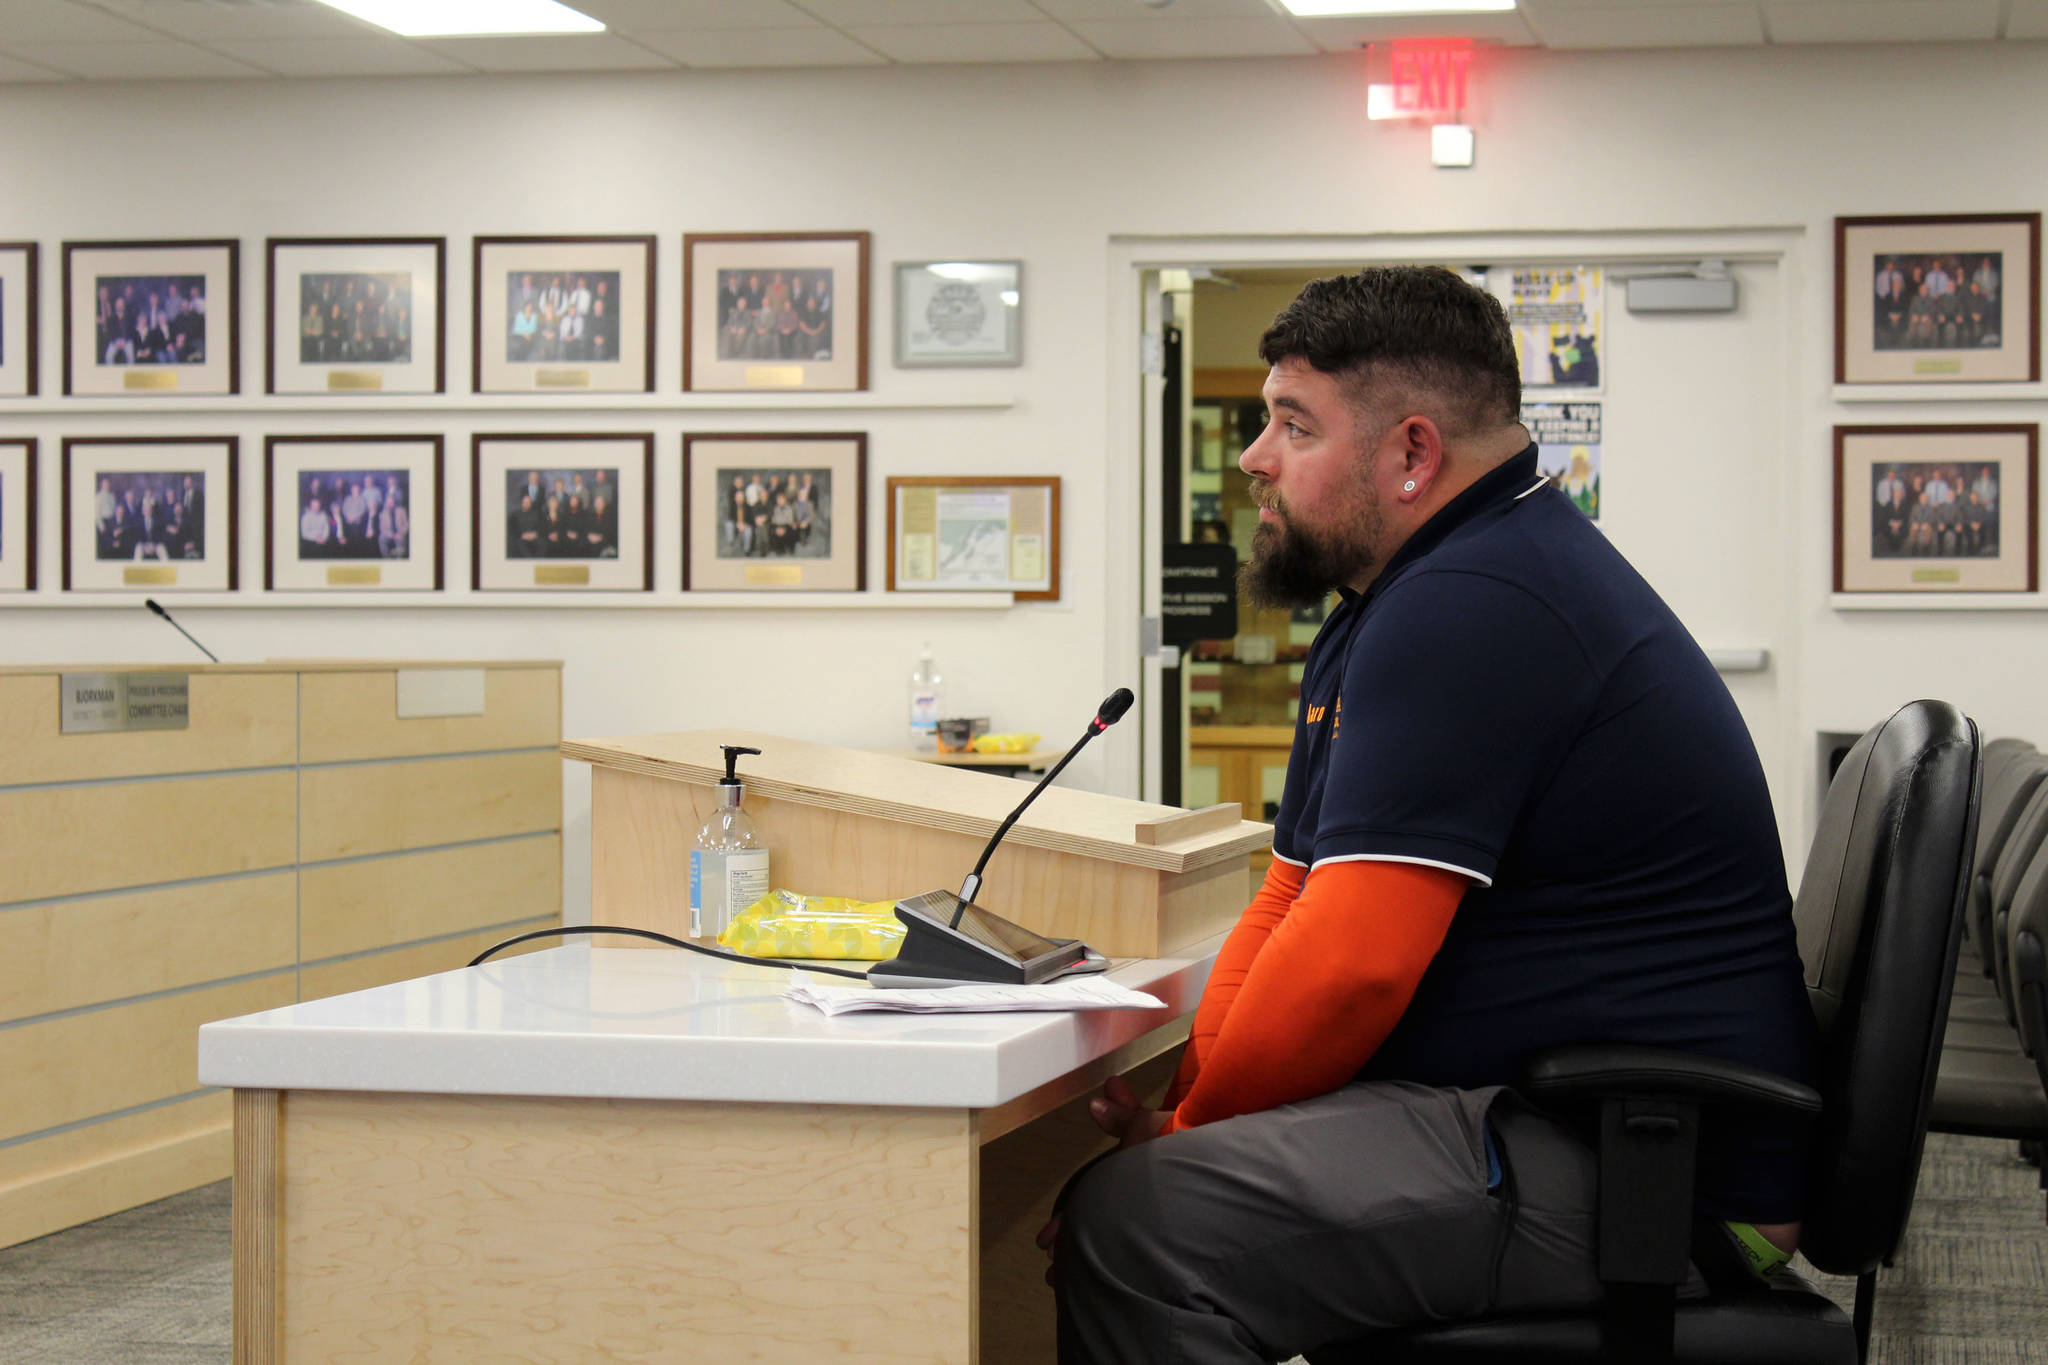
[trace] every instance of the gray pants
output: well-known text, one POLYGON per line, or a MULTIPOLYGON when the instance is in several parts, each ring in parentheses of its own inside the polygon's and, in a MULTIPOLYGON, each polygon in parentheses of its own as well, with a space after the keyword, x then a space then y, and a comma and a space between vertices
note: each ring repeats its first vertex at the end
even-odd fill
POLYGON ((1595 1158, 1584 1143, 1504 1089, 1444 1090, 1397 1082, 1355 1083, 1323 1097, 1201 1127, 1115 1154, 1086 1171, 1068 1191, 1057 1249, 1059 1359, 1063 1365, 1268 1363, 1384 1329, 1523 1309, 1589 1306, 1602 1296, 1594 1271, 1595 1158), (1505 1175, 1490 1193, 1484 1133, 1490 1121, 1505 1175))

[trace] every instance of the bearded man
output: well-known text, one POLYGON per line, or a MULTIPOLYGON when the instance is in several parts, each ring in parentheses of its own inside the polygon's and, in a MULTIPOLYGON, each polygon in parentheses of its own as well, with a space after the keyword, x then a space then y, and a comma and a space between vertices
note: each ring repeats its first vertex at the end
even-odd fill
MULTIPOLYGON (((1261 604, 1305 605, 1339 594, 1308 658, 1269 877, 1218 955, 1165 1105, 1147 1109, 1117 1080, 1091 1106, 1121 1147, 1079 1174, 1040 1240, 1054 1257, 1061 1362, 1266 1362, 1408 1324, 1595 1303, 1595 1159, 1583 1133, 1532 1106, 1512 1089, 1529 1055, 1557 1043, 1616 1042, 1686 1049, 1810 1081, 1812 1036, 1776 823, 1753 742, 1724 684, 1683 625, 1597 529, 1536 472, 1537 449, 1519 420, 1520 372, 1510 327, 1497 301, 1442 268, 1379 268, 1310 284, 1262 337, 1268 426, 1241 458, 1262 510, 1243 586, 1261 604)), ((1772 1274, 1797 1242, 1804 1136, 1777 1121, 1722 1119, 1703 1129, 1697 1169, 1700 1225, 1772 1274)))

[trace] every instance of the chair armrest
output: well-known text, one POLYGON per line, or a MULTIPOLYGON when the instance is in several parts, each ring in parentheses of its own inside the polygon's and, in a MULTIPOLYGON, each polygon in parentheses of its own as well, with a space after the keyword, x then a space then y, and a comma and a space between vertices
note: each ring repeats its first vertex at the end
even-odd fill
POLYGON ((1822 1101, 1816 1090, 1762 1069, 1678 1050, 1623 1044, 1574 1044, 1549 1049, 1533 1057, 1526 1070, 1525 1093, 1542 1102, 1657 1096, 1699 1104, 1766 1108, 1790 1114, 1814 1115, 1820 1112, 1822 1101))

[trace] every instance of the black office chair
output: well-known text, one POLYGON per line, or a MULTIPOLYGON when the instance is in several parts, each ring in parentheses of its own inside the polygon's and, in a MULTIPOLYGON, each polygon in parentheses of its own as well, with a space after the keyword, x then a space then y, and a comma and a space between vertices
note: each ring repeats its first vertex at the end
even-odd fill
POLYGON ((1820 1031, 1818 1092, 1753 1069, 1687 1054, 1632 1047, 1579 1044, 1535 1058, 1523 1092, 1558 1110, 1595 1101, 1601 1113, 1598 1273, 1609 1292, 1601 1308, 1582 1312, 1507 1316, 1405 1330, 1308 1353, 1312 1365, 1487 1365, 1603 1361, 1729 1365, 1856 1365, 1867 1352, 1876 1270, 1896 1255, 1911 1207, 1959 941, 1980 793, 1980 752, 1975 724, 1947 703, 1913 702, 1859 739, 1830 786, 1795 907, 1799 949, 1820 1031), (1772 1287, 1721 1277, 1706 1298, 1673 1302, 1687 1271, 1692 1234, 1693 1160, 1702 1106, 1761 1105, 1816 1116, 1802 1251, 1823 1272, 1858 1277, 1855 1319, 1786 1273, 1772 1287))

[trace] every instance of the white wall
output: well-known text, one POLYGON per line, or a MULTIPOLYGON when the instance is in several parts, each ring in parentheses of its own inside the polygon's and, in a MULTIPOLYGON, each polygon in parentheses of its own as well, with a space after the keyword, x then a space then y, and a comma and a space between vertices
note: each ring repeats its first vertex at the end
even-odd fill
MULTIPOLYGON (((1794 467, 1789 514, 1729 529, 1792 570, 1771 585, 1785 638, 1772 640, 1789 693, 1772 764, 1780 803, 1798 808, 1812 730, 1859 727, 1913 694, 1951 696, 1997 732, 2048 738, 2038 691, 2048 640, 2035 613, 1837 613, 1828 609, 1829 424, 1852 420, 2040 420, 2042 402, 1840 406, 1829 399, 1831 216, 1841 213, 2040 209, 2048 195, 2039 142, 2048 45, 1619 54, 1490 53, 1481 69, 1478 165, 1468 172, 1431 171, 1421 131, 1365 123, 1361 67, 1352 59, 351 82, 0 87, 0 238, 45 242, 45 389, 57 388, 56 256, 61 239, 238 235, 244 240, 244 391, 260 391, 261 249, 265 235, 448 234, 452 393, 467 392, 468 236, 482 232, 660 232, 659 384, 676 393, 681 232, 859 228, 874 233, 873 402, 991 393, 1015 401, 998 413, 864 407, 811 413, 526 414, 484 424, 472 413, 268 417, 266 413, 66 416, 62 399, 0 410, 0 429, 44 439, 45 491, 55 493, 56 439, 66 434, 235 433, 244 439, 244 507, 253 506, 265 432, 442 429, 460 469, 471 429, 656 429, 660 488, 673 491, 681 430, 867 430, 870 434, 870 580, 880 582, 881 477, 916 472, 1056 473, 1064 477, 1064 600, 1009 612, 191 609, 187 623, 223 655, 560 656, 567 660, 565 728, 572 736, 728 724, 879 746, 898 738, 904 674, 928 637, 969 705, 1009 727, 1066 735, 1135 664, 1121 653, 1136 606, 1134 530, 1121 523, 1136 457, 1123 346, 1130 241, 1176 239, 1376 238, 1388 234, 1665 233, 1772 227, 1792 246, 1781 276, 1788 401, 1774 437, 1794 467), (1026 366, 1014 371, 895 371, 888 362, 890 260, 1012 255, 1026 260, 1026 366)), ((0 610, 0 662, 186 659, 184 642, 139 610, 0 610)), ((1128 787, 1136 756, 1124 731, 1079 770, 1082 782, 1128 787)), ((1705 374, 1661 419, 1674 434, 1725 397, 1726 378, 1705 374)), ((569 903, 582 904, 587 801, 571 774, 569 903)), ((56 581, 55 497, 44 503, 45 582, 56 581)), ((260 562, 260 526, 244 516, 244 575, 260 562)), ((466 515, 450 526, 451 567, 467 564, 466 515)), ((1647 512, 1682 525, 1689 509, 1677 501, 1647 512)), ((1660 459, 1654 437, 1627 458, 1660 459)))

